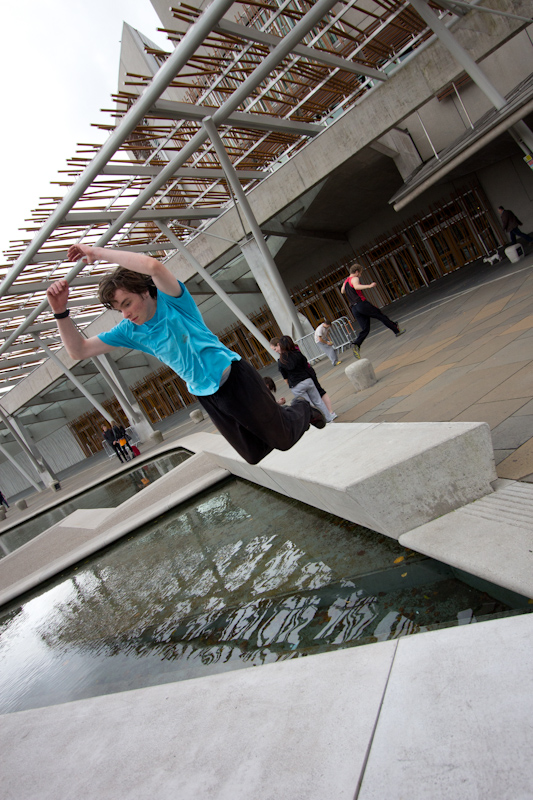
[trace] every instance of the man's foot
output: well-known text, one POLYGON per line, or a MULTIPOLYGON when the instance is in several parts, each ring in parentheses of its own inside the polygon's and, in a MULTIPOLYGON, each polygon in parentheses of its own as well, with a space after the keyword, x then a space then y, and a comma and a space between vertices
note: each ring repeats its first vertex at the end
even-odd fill
POLYGON ((356 344, 353 344, 352 351, 353 349, 353 354, 355 358, 359 359, 361 358, 360 351, 360 346, 356 344))
POLYGON ((399 336, 400 336, 406 332, 406 330, 407 329, 398 327, 398 332, 394 335, 399 336))
POLYGON ((338 366, 342 363, 340 362, 342 361, 338 360, 333 363, 334 368, 335 367, 338 366))
POLYGON ((320 411, 313 406, 311 406, 310 424, 319 429, 324 428, 326 424, 326 420, 320 411))
POLYGON ((331 418, 330 422, 331 421, 332 421, 338 417, 338 415, 334 412, 333 411, 331 418))

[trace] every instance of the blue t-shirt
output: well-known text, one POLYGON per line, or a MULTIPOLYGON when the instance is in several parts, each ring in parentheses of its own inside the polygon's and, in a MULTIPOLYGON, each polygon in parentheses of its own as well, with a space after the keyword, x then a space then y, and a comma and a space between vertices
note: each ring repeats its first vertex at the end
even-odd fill
POLYGON ((185 286, 179 282, 183 292, 180 297, 173 297, 165 294, 158 290, 156 311, 153 317, 142 325, 137 325, 128 320, 124 319, 109 331, 98 335, 99 339, 107 345, 136 349, 153 355, 169 366, 186 382, 189 392, 197 396, 211 395, 218 390, 222 373, 233 361, 240 360, 240 356, 223 345, 215 335, 208 329, 194 301, 185 286))

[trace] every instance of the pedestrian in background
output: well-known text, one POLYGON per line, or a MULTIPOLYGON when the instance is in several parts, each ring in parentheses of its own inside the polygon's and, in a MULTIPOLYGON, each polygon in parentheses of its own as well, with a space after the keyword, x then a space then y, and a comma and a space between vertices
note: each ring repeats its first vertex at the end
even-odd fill
POLYGON ((533 238, 520 230, 520 226, 523 224, 512 211, 499 205, 498 210, 501 217, 501 221, 504 231, 508 233, 512 244, 516 244, 516 237, 518 236, 528 242, 533 242, 533 238))
POLYGON ((314 336, 315 342, 320 350, 329 358, 333 366, 337 366, 341 364, 341 361, 337 359, 337 354, 330 336, 331 323, 325 319, 316 329, 314 336))

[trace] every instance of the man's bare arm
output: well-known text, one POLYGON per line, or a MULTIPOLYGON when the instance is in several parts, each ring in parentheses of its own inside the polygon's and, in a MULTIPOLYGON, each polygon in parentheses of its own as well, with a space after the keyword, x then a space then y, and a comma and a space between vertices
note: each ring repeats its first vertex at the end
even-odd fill
MULTIPOLYGON (((80 360, 103 354, 111 351, 113 347, 104 343, 98 337, 84 338, 68 316, 56 320, 61 338, 68 353, 73 359, 80 360)), ((54 314, 66 312, 69 293, 69 287, 68 282, 62 279, 57 281, 48 288, 47 295, 50 306, 54 314)))
POLYGON ((116 264, 131 271, 150 276, 158 289, 169 296, 178 297, 182 295, 182 289, 176 277, 168 270, 166 266, 156 259, 141 253, 134 253, 130 251, 77 244, 70 247, 68 253, 68 260, 74 262, 83 257, 89 265, 97 260, 116 264))

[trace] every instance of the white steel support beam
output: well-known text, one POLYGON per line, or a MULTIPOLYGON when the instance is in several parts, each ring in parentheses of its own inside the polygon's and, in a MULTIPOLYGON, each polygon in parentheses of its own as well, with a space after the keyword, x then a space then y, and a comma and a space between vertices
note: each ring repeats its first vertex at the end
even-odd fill
MULTIPOLYGON (((300 321, 287 289, 282 280, 278 269, 272 256, 233 166, 227 154, 221 139, 211 117, 204 119, 202 123, 211 141, 241 210, 251 231, 258 251, 261 257, 259 262, 253 257, 250 263, 253 273, 282 331, 286 332, 290 323, 290 335, 295 339, 301 338, 304 334, 300 321)), ((245 244, 241 249, 246 258, 249 247, 245 244)))
MULTIPOLYGON (((156 217, 168 220, 180 219, 189 220, 200 220, 217 218, 222 212, 221 208, 196 207, 192 208, 169 208, 165 206, 149 208, 138 212, 131 217, 129 221, 153 221, 156 217)), ((119 218, 123 211, 110 209, 105 211, 85 212, 72 212, 66 215, 58 226, 82 226, 106 223, 110 223, 119 218)))
POLYGON ((153 426, 124 380, 114 360, 107 354, 95 356, 92 360, 105 380, 113 391, 120 405, 124 411, 131 425, 135 428, 142 442, 147 441, 154 432, 153 426))
POLYGON ((261 344, 265 348, 267 352, 271 352, 269 342, 266 338, 233 301, 220 287, 212 276, 202 266, 175 235, 162 221, 158 221, 157 223, 162 231, 191 265, 206 282, 240 321, 261 344))
MULTIPOLYGON (((212 28, 232 3, 228 0, 215 0, 181 40, 176 49, 135 104, 131 108, 81 177, 38 234, 30 246, 16 263, 0 288, 0 295, 17 277, 87 187, 144 115, 166 88, 174 76, 165 72, 166 83, 162 86, 161 73, 178 52, 182 53, 185 42, 190 40, 189 34, 205 19, 209 18, 212 28), (116 141, 114 148, 109 148, 109 143, 128 119, 127 129, 120 141, 116 141), (215 21, 210 13, 216 5, 220 13, 215 21), (83 177, 84 184, 79 194, 74 193, 83 177), (136 108, 135 123, 130 129, 131 115, 136 108), (148 95, 150 103, 145 103, 148 95)), ((215 125, 222 124, 284 59, 299 42, 336 4, 337 0, 317 0, 305 15, 240 85, 236 90, 213 115, 215 125)), ((105 246, 113 237, 154 195, 196 151, 208 138, 206 131, 201 128, 181 149, 110 227, 96 242, 95 246, 105 246)), ((48 305, 48 300, 43 301, 0 348, 0 354, 6 351, 10 345, 34 320, 48 305)), ((85 263, 81 258, 65 277, 69 283, 84 269, 85 263)), ((177 59, 173 62, 176 73, 183 65, 177 59)))
POLYGON ((6 412, 0 406, 0 417, 32 464, 45 487, 52 488, 57 491, 61 488, 59 481, 42 455, 30 434, 24 428, 14 417, 6 412))
MULTIPOLYGON (((13 266, 0 286, 0 298, 17 278, 54 231, 65 215, 75 204, 103 168, 139 124, 153 104, 168 87, 175 77, 201 45, 216 24, 232 6, 232 0, 213 0, 199 18, 189 29, 138 99, 128 111, 85 170, 36 235, 30 245, 13 266)), ((71 271, 70 276, 74 277, 83 268, 83 264, 71 271)), ((47 300, 42 302, 38 314, 48 306, 47 300)))
MULTIPOLYGON (((475 61, 457 41, 451 32, 430 8, 425 0, 409 0, 413 7, 466 72, 478 87, 498 110, 502 109, 507 102, 490 81, 475 61)), ((526 155, 531 155, 533 151, 533 133, 524 122, 520 121, 511 128, 510 132, 517 143, 526 155)))
MULTIPOLYGON (((162 171, 162 166, 140 165, 121 165, 111 163, 102 169, 101 174, 105 175, 142 176, 152 177, 158 175, 162 171)), ((225 176, 221 168, 181 167, 174 174, 174 178, 186 178, 215 180, 225 176)), ((242 179, 253 180, 261 180, 267 173, 261 170, 254 170, 244 169, 239 171, 239 175, 242 179)))
POLYGON ((63 363, 56 354, 47 347, 40 339, 37 334, 33 334, 33 338, 39 345, 50 359, 58 366, 68 379, 89 401, 98 412, 111 424, 113 419, 109 412, 103 408, 94 397, 63 363))
MULTIPOLYGON (((294 121, 262 114, 255 114, 243 112, 233 112, 224 122, 230 126, 256 130, 289 133, 299 136, 307 136, 312 137, 318 134, 324 129, 323 125, 294 121)), ((216 107, 200 106, 174 101, 159 100, 152 109, 153 114, 160 118, 176 120, 192 120, 201 122, 206 116, 210 116, 216 111, 216 107)))
MULTIPOLYGON (((349 61, 334 54, 303 45, 298 44, 292 48, 291 53, 295 55, 302 56, 316 62, 357 75, 362 75, 380 81, 386 81, 388 76, 379 70, 349 61)), ((237 24, 223 19, 216 27, 216 30, 251 41, 264 44, 270 47, 275 47, 283 40, 279 37, 265 32, 258 29, 237 24)))
POLYGON ((18 472, 38 491, 41 491, 41 488, 37 482, 33 478, 16 460, 3 445, 0 444, 0 451, 11 463, 18 472))

